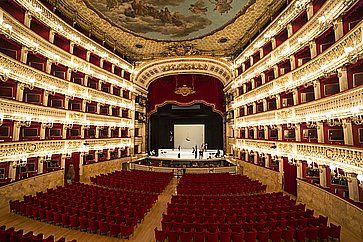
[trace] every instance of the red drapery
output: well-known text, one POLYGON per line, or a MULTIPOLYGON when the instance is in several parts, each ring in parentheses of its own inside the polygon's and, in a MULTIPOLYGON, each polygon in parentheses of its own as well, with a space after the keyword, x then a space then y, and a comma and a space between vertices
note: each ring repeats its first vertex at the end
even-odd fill
POLYGON ((296 196, 297 194, 297 167, 293 165, 290 165, 287 158, 283 158, 283 162, 284 180, 284 191, 296 196))
POLYGON ((149 115, 157 111, 157 108, 166 104, 170 104, 174 103, 180 105, 191 105, 197 103, 203 103, 213 107, 214 111, 223 114, 225 111, 223 88, 223 84, 217 79, 211 76, 192 74, 182 74, 180 75, 168 76, 160 78, 151 83, 149 87, 148 102, 148 113, 149 115), (184 85, 194 88, 195 93, 185 96, 175 93, 175 88, 184 85))

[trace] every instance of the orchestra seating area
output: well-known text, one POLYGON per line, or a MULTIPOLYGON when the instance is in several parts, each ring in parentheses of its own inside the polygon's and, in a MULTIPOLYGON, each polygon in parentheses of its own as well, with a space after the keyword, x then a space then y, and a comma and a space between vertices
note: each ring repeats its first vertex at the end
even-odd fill
MULTIPOLYGON (((27 233, 23 233, 25 232, 21 229, 16 231, 14 227, 8 228, 7 229, 4 225, 0 227, 0 241, 3 242, 11 242, 15 241, 26 242, 64 242, 67 240, 63 237, 57 240, 55 240, 54 236, 50 236, 46 238, 45 238, 43 234, 40 234, 36 235, 31 231, 27 233)), ((68 242, 76 242, 76 240, 72 240, 68 242)))
POLYGON ((124 190, 147 193, 160 194, 166 187, 170 182, 173 176, 173 173, 164 173, 136 170, 129 171, 115 171, 111 173, 107 174, 102 174, 91 178, 91 182, 100 186, 105 187, 124 190))
POLYGON ((298 204, 288 196, 281 193, 263 193, 261 186, 255 185, 251 186, 252 181, 246 177, 238 176, 234 179, 228 177, 233 175, 222 174, 194 175, 189 174, 182 177, 177 189, 179 194, 173 196, 167 208, 167 213, 163 215, 161 231, 155 227, 155 235, 156 241, 165 241, 174 242, 178 241, 187 242, 205 242, 230 242, 255 242, 258 238, 258 242, 279 241, 296 241, 340 239, 340 227, 333 224, 328 225, 328 218, 323 216, 314 217, 314 210, 306 209, 304 204, 298 204), (218 189, 217 182, 228 188, 236 186, 241 187, 245 186, 250 188, 239 190, 218 189), (199 195, 193 192, 200 186, 199 195), (192 192, 188 193, 188 187, 192 188, 192 192))
POLYGON ((266 185, 264 185, 258 181, 254 181, 246 176, 242 175, 232 175, 228 173, 222 173, 218 174, 186 174, 181 178, 177 188, 178 194, 189 195, 194 195, 211 194, 215 195, 226 194, 242 194, 257 193, 262 192, 266 190, 266 185))
MULTIPOLYGON (((10 201, 10 210, 15 213, 52 224, 88 232, 125 238, 129 238, 134 232, 135 227, 143 218, 157 200, 158 196, 154 194, 147 194, 133 191, 117 190, 79 183, 74 183, 66 186, 53 189, 48 189, 46 193, 41 192, 33 196, 24 196, 24 201, 10 201)), ((134 183, 136 183, 137 174, 135 173, 134 183)))

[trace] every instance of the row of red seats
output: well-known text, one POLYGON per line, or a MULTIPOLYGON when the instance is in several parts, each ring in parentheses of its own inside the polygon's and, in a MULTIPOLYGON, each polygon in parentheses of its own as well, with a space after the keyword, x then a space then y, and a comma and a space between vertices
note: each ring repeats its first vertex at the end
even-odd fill
POLYGON ((133 170, 131 171, 117 171, 107 174, 102 174, 91 178, 91 182, 101 186, 133 191, 137 191, 149 193, 153 193, 160 194, 170 182, 173 176, 173 173, 160 173, 145 171, 133 170))
MULTIPOLYGON (((280 193, 272 193, 241 195, 226 193, 226 189, 218 189, 213 193, 203 194, 207 189, 196 195, 190 193, 173 196, 171 201, 168 205, 167 214, 164 214, 161 222, 162 226, 162 231, 155 229, 155 235, 157 239, 163 241, 167 238, 169 242, 184 241, 204 241, 205 239, 209 242, 226 241, 257 241, 266 241, 271 240, 274 242, 283 239, 286 241, 305 241, 305 239, 315 240, 320 239, 326 239, 330 236, 336 238, 340 238, 340 226, 331 225, 328 228, 328 218, 323 216, 314 217, 314 211, 307 209, 305 212, 305 204, 296 204, 296 201, 280 193), (220 204, 225 205, 224 210, 220 204)), ((182 176, 185 181, 179 184, 177 189, 184 184, 189 184, 186 186, 197 190, 199 186, 205 187, 210 184, 214 185, 217 179, 219 183, 224 178, 223 184, 228 187, 231 186, 236 186, 233 175, 224 174, 212 175, 207 174, 199 175, 192 175, 182 176), (201 185, 197 182, 204 182, 201 185), (230 185, 227 181, 231 181, 230 185)), ((240 187, 249 186, 252 182, 244 177, 237 186, 240 187)), ((217 189, 217 185, 213 187, 213 189, 217 189)))
POLYGON ((244 194, 251 194, 264 192, 267 187, 258 181, 254 181, 245 176, 241 175, 232 175, 228 173, 220 173, 218 174, 186 174, 181 178, 177 188, 177 193, 187 195, 202 195, 207 194, 211 195, 244 194))
POLYGON ((86 228, 91 232, 100 232, 100 234, 108 234, 111 227, 118 227, 121 235, 124 237, 128 237, 132 235, 135 227, 143 218, 148 210, 149 211, 153 204, 157 200, 157 196, 152 194, 142 194, 138 193, 134 196, 131 192, 127 192, 113 191, 105 188, 93 187, 89 185, 79 183, 75 183, 64 187, 59 187, 55 189, 51 189, 44 193, 37 193, 36 196, 28 196, 24 197, 24 201, 10 201, 10 210, 16 213, 53 224, 71 228, 84 230, 86 228), (126 198, 131 206, 120 206, 110 207, 116 202, 126 198), (58 195, 64 197, 71 197, 71 200, 56 199, 58 195), (79 197, 78 201, 72 199, 77 193, 79 197), (123 196, 131 194, 131 198, 136 198, 133 200, 123 196), (145 200, 139 200, 143 196, 145 200))
MULTIPOLYGON (((3 242, 32 242, 64 242, 67 240, 63 237, 57 240, 55 240, 54 236, 50 236, 46 238, 45 239, 43 234, 41 234, 35 235, 33 231, 26 233, 21 229, 16 231, 14 227, 9 228, 7 229, 5 225, 4 225, 0 227, 0 241, 3 242)), ((68 242, 76 242, 76 240, 72 240, 68 242)))
POLYGON ((280 242, 283 238, 284 242, 289 241, 304 242, 308 239, 310 241, 319 241, 317 240, 326 241, 329 239, 336 239, 340 240, 340 231, 341 227, 330 223, 330 227, 326 226, 313 226, 292 228, 288 227, 285 229, 276 228, 271 230, 267 228, 258 231, 254 229, 247 231, 242 230, 238 231, 233 231, 229 229, 220 231, 218 230, 213 231, 203 230, 198 231, 193 229, 187 230, 159 230, 155 227, 155 237, 156 241, 161 242, 166 241, 171 242, 175 242, 179 241, 184 242, 202 242, 206 241, 211 242, 256 242, 258 239, 258 242, 280 242))

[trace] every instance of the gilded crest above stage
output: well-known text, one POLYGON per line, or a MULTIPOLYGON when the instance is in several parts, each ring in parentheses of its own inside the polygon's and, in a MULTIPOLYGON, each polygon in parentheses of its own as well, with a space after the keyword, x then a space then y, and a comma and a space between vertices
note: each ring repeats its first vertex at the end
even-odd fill
POLYGON ((87 4, 101 16, 117 26, 149 39, 164 40, 181 40, 197 38, 214 32, 235 19, 235 18, 244 13, 248 6, 253 1, 245 0, 86 0, 87 4))

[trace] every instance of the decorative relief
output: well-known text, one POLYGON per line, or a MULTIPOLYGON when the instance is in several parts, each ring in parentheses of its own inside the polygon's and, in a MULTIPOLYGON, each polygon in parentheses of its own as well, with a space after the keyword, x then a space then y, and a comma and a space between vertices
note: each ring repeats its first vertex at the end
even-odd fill
POLYGON ((8 57, 0 52, 0 67, 10 70, 9 77, 15 80, 26 84, 27 85, 35 86, 43 89, 56 92, 61 93, 68 96, 76 96, 80 97, 84 99, 94 99, 107 104, 116 106, 120 103, 124 103, 123 107, 127 107, 132 109, 130 100, 121 98, 114 95, 103 92, 96 90, 64 80, 55 77, 42 72, 8 57), (28 77, 34 77, 33 79, 28 77))
MULTIPOLYGON (((33 52, 37 52, 48 58, 50 60, 54 62, 60 62, 64 65, 76 71, 78 70, 96 77, 100 79, 107 79, 110 83, 130 90, 130 88, 123 83, 128 83, 128 81, 122 78, 84 60, 76 56, 69 53, 45 40, 43 38, 21 24, 10 15, 4 11, 4 21, 12 26, 12 32, 10 38, 33 50, 33 52), (56 55, 54 53, 56 49, 56 55), (111 83, 110 80, 114 80, 111 83)), ((3 30, 0 28, 1 32, 3 30)), ((132 84, 130 82, 129 86, 132 84)))
POLYGON ((87 152, 88 150, 107 149, 111 149, 119 147, 121 148, 130 147, 131 142, 131 138, 115 138, 111 139, 107 139, 65 140, 49 141, 51 140, 40 141, 20 142, 0 143, 0 162, 7 161, 18 160, 25 157, 33 157, 49 155, 54 154, 64 154, 76 152, 87 152), (88 143, 87 148, 86 149, 84 143, 88 143))
POLYGON ((251 150, 274 155, 291 157, 300 160, 311 160, 322 165, 334 165, 342 169, 347 172, 353 172, 359 174, 363 173, 363 149, 359 148, 341 147, 323 144, 301 143, 293 143, 278 141, 269 141, 238 139, 235 148, 251 150))
POLYGON ((230 69, 230 63, 215 59, 211 58, 206 58, 198 57, 192 58, 194 57, 177 58, 167 59, 160 61, 151 62, 139 68, 135 77, 135 81, 146 87, 154 80, 161 76, 170 75, 177 73, 181 71, 189 73, 199 73, 208 75, 212 75, 220 80, 225 84, 229 83, 232 79, 233 75, 230 69))
POLYGON ((269 96, 273 94, 277 94, 285 90, 286 86, 290 89, 297 87, 303 84, 308 83, 326 74, 334 71, 338 68, 349 62, 349 56, 347 53, 347 47, 355 47, 356 55, 363 55, 362 34, 363 23, 360 23, 356 28, 323 53, 312 60, 311 60, 306 64, 290 73, 274 80, 271 83, 274 83, 272 88, 271 84, 267 88, 263 87, 256 89, 256 91, 261 94, 256 96, 255 89, 244 95, 236 100, 236 106, 241 106, 258 100, 269 96), (265 94, 261 93, 262 88, 266 92, 265 94), (248 98, 245 96, 248 95, 248 98))

